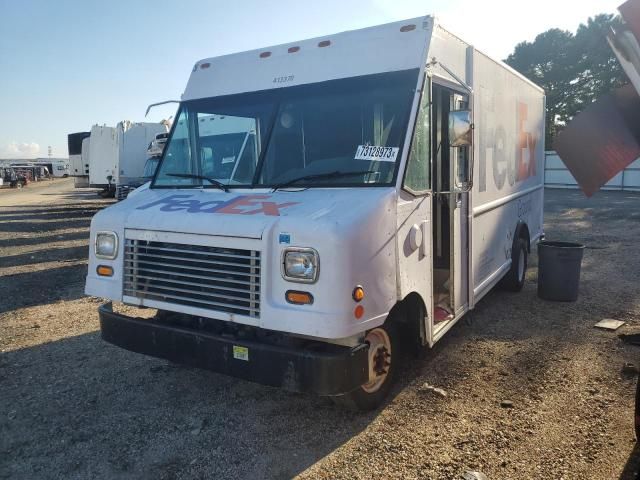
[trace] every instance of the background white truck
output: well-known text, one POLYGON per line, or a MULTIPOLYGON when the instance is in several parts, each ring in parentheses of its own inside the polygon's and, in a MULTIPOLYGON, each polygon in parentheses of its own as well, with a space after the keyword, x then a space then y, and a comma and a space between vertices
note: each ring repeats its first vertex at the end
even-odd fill
POLYGON ((68 143, 71 167, 71 175, 76 177, 76 187, 82 187, 103 188, 105 194, 114 195, 118 184, 127 184, 132 181, 143 176, 147 156, 146 152, 149 145, 155 139, 157 134, 167 133, 167 122, 153 123, 122 121, 113 127, 94 125, 89 132, 80 132, 68 135, 68 143))
MULTIPOLYGON (((152 180, 161 157, 168 138, 168 128, 160 133, 156 133, 146 149, 146 160, 140 169, 140 161, 137 150, 134 155, 128 157, 129 160, 121 166, 120 174, 116 188, 116 199, 121 200, 126 199, 130 192, 147 182, 152 180)), ((170 122, 163 120, 164 127, 170 127, 170 122)))
POLYGON ((68 149, 70 168, 69 175, 74 177, 74 186, 77 188, 89 187, 89 165, 88 160, 89 140, 90 132, 76 132, 68 135, 68 149), (84 157, 83 154, 83 144, 84 146, 84 157))
POLYGON ((135 123, 128 121, 118 122, 117 127, 97 126, 91 128, 89 159, 89 182, 91 187, 105 188, 114 194, 119 183, 126 183, 131 179, 137 178, 142 176, 147 157, 146 152, 148 146, 158 133, 167 133, 166 125, 158 123, 135 123))
POLYGON ((430 16, 200 61, 194 67, 154 181, 134 191, 127 200, 100 212, 93 218, 86 294, 159 310, 152 320, 129 317, 115 311, 109 302, 100 308, 102 339, 127 349, 274 386, 331 396, 358 410, 376 408, 388 392, 398 365, 398 353, 416 344, 432 346, 497 283, 517 292, 524 285, 529 249, 542 236, 543 188, 544 91, 505 65, 488 57, 443 28, 430 16))
POLYGON ((67 158, 37 158, 32 162, 38 165, 45 166, 49 172, 50 176, 60 178, 69 176, 71 171, 70 166, 70 160, 67 158))

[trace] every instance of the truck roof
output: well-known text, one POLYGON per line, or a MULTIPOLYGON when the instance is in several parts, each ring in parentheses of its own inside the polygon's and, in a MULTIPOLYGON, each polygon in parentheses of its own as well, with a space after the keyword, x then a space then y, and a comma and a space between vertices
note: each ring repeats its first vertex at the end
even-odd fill
POLYGON ((188 100, 270 89, 380 73, 420 68, 424 65, 428 41, 433 30, 434 19, 431 15, 402 21, 334 34, 212 58, 203 59, 195 64, 182 99, 188 100))

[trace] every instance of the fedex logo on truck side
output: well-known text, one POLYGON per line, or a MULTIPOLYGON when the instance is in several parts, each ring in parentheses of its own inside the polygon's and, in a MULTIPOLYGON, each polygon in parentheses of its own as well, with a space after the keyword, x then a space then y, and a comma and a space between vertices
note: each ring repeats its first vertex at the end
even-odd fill
POLYGON ((193 199, 191 195, 172 195, 156 201, 136 208, 139 210, 145 210, 153 207, 160 206, 160 211, 167 212, 173 212, 184 211, 188 213, 214 213, 247 215, 262 214, 269 216, 280 216, 280 210, 300 203, 298 202, 290 202, 278 203, 271 201, 266 201, 272 197, 269 195, 244 195, 235 197, 227 201, 219 200, 207 201, 203 202, 193 199))
MULTIPOLYGON (((506 129, 500 125, 489 127, 487 136, 481 140, 481 149, 484 153, 479 160, 479 189, 481 193, 487 190, 488 167, 491 171, 495 186, 498 190, 502 190, 506 183, 511 186, 536 175, 536 149, 539 139, 537 135, 527 131, 528 111, 528 104, 518 101, 516 105, 517 138, 507 138, 506 129), (515 155, 508 155, 508 145, 515 145, 516 149, 515 155)), ((483 109, 483 121, 490 125, 495 122, 495 112, 491 111, 491 115, 483 109)))

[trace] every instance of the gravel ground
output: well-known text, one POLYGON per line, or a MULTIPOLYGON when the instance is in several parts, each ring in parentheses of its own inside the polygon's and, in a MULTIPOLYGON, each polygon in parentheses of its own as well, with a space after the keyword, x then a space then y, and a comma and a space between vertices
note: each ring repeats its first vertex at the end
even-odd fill
POLYGON ((363 415, 343 411, 326 399, 284 392, 130 353, 100 341, 96 311, 100 300, 83 296, 90 217, 109 203, 92 194, 74 192, 68 182, 68 192, 21 203, 18 196, 2 203, 4 191, 0 191, 0 211, 0 478, 259 478, 459 478, 466 470, 482 470, 489 478, 590 479, 635 478, 639 462, 633 434, 633 396, 635 379, 622 373, 623 363, 640 361, 640 350, 623 345, 614 334, 592 328, 603 317, 627 321, 621 332, 640 331, 640 258, 637 247, 640 234, 640 195, 625 193, 603 193, 588 201, 574 191, 547 191, 545 230, 549 239, 582 241, 586 244, 580 301, 569 304, 548 303, 536 298, 536 256, 532 256, 526 287, 520 295, 494 290, 432 350, 407 364, 388 404, 377 412, 363 415), (427 384, 444 389, 446 397, 423 386, 427 384), (500 406, 508 400, 513 408, 500 406))

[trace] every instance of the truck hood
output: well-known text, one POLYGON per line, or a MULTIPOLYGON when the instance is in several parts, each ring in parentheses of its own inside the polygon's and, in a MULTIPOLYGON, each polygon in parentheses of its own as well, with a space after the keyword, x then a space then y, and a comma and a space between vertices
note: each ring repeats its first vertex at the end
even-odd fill
POLYGON ((388 197, 396 193, 393 187, 378 187, 317 189, 280 191, 273 193, 263 190, 233 190, 229 192, 208 189, 204 190, 150 189, 141 186, 141 191, 125 200, 106 209, 98 215, 113 216, 109 219, 102 217, 101 222, 110 223, 115 220, 129 229, 176 232, 220 236, 261 239, 265 231, 281 220, 299 218, 304 221, 328 222, 335 226, 356 216, 376 208, 388 197))

